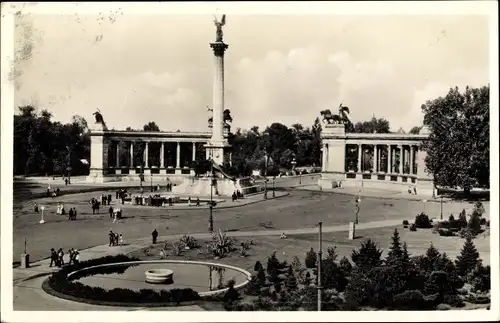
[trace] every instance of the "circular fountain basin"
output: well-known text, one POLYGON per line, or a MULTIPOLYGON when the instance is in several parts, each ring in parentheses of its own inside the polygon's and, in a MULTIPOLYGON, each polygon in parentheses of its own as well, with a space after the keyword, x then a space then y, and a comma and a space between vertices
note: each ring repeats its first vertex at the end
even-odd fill
POLYGON ((150 269, 145 272, 145 280, 147 283, 154 284, 172 284, 173 282, 173 271, 168 269, 150 269))

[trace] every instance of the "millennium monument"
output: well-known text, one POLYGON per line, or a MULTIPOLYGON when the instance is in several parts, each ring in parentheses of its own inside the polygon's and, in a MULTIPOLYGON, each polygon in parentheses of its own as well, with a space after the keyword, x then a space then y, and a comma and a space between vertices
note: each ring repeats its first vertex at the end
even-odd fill
POLYGON ((249 179, 234 179, 224 173, 222 166, 230 164, 231 160, 231 147, 228 140, 232 118, 229 109, 224 108, 224 53, 229 46, 224 42, 222 29, 226 22, 226 18, 224 14, 219 22, 215 17, 216 36, 214 42, 210 43, 214 58, 213 106, 207 110, 213 112, 208 121, 212 132, 159 132, 137 131, 109 130, 100 111, 94 112, 95 122, 91 127, 91 147, 90 172, 87 181, 95 183, 138 180, 140 175, 144 176, 144 182, 153 181, 153 176, 156 184, 167 181, 176 183, 175 192, 201 195, 210 194, 211 187, 209 176, 196 178, 192 165, 195 160, 203 158, 211 161, 216 178, 216 194, 225 195, 231 195, 235 190, 239 190, 244 194, 257 188, 248 188, 249 179), (134 149, 140 145, 144 148, 142 154, 134 149), (124 148, 128 151, 125 154, 119 150, 124 148))

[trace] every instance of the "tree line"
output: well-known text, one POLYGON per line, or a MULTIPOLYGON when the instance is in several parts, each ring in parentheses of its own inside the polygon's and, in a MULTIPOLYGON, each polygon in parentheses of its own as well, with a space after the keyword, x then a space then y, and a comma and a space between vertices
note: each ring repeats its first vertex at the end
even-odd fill
MULTIPOLYGON (((427 101, 422 107, 424 123, 430 130, 429 140, 425 142, 422 148, 427 151, 426 168, 434 177, 436 185, 455 188, 459 187, 467 191, 474 187, 489 188, 489 85, 478 88, 467 87, 463 93, 457 88, 450 89, 446 96, 427 101)), ((68 170, 74 175, 88 174, 89 165, 81 161, 90 159, 90 135, 87 122, 83 117, 75 115, 70 122, 65 124, 52 120, 52 114, 44 109, 39 114, 34 106, 21 106, 14 118, 14 175, 40 175, 67 174, 68 170)), ((310 127, 297 123, 289 127, 280 123, 273 123, 261 131, 257 125, 246 130, 238 128, 229 136, 229 141, 232 146, 232 166, 224 165, 225 169, 233 175, 250 175, 252 170, 265 168, 267 159, 267 170, 269 175, 276 174, 284 169, 289 169, 293 166, 321 166, 321 137, 322 123, 320 118, 316 118, 310 127)), ((370 120, 352 123, 347 118, 343 118, 347 132, 364 133, 391 133, 388 119, 374 117, 370 120)), ((200 152, 198 158, 192 165, 198 174, 204 174, 210 167, 200 152)), ((143 126, 142 131, 160 131, 159 125, 152 121, 143 126)), ((144 148, 140 143, 135 148, 135 158, 141 162, 144 148)), ((421 126, 415 126, 407 132, 414 134, 419 133, 421 126)), ((141 131, 127 127, 126 131, 141 131)), ((120 149, 124 155, 127 149, 120 149)))

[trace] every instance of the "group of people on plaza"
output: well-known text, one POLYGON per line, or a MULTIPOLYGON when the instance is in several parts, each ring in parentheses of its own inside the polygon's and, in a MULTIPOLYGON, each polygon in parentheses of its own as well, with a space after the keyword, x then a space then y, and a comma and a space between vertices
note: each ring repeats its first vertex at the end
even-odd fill
POLYGON ((232 200, 234 203, 237 199, 242 198, 243 198, 243 194, 238 190, 234 192, 233 192, 232 196, 232 200))
POLYGON ((101 204, 104 205, 110 205, 112 199, 112 195, 110 194, 102 194, 101 197, 101 204))
MULTIPOLYGON (((125 189, 121 189, 121 188, 116 191, 116 198, 117 200, 120 199, 122 203, 123 205, 125 201, 125 199, 129 197, 129 194, 127 190, 125 189)), ((142 191, 142 188, 141 189, 142 191)))
POLYGON ((96 198, 92 198, 90 201, 90 202, 92 209, 92 214, 99 213, 100 206, 101 202, 99 202, 96 198))
POLYGON ((117 207, 118 208, 113 208, 111 205, 108 210, 108 211, 110 218, 113 218, 113 223, 115 223, 122 218, 122 212, 121 208, 117 207))
POLYGON ((55 189, 52 189, 51 191, 51 186, 49 185, 46 192, 46 196, 48 197, 52 197, 52 198, 56 197, 60 195, 60 190, 59 188, 55 189))
MULTIPOLYGON (((69 209, 68 216, 68 220, 76 220, 77 212, 77 211, 75 207, 73 207, 69 209)), ((62 203, 59 203, 57 207, 56 214, 61 215, 65 215, 66 213, 64 206, 62 203)), ((35 202, 33 206, 33 210, 35 213, 39 213, 39 208, 37 203, 35 202)))
POLYGON ((123 244, 123 234, 114 233, 111 229, 108 235, 109 237, 109 246, 122 246, 123 244))
MULTIPOLYGON (((62 267, 65 264, 64 259, 64 252, 62 248, 56 251, 54 248, 51 248, 50 263, 49 267, 51 267, 54 265, 58 267, 62 267)), ((68 251, 69 256, 69 260, 68 265, 74 264, 78 264, 80 260, 80 258, 78 250, 71 248, 68 251)))

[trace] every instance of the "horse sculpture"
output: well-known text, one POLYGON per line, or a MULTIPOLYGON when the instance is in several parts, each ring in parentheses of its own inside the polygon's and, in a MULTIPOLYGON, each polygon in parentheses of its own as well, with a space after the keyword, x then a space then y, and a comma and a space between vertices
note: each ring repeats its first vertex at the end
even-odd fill
POLYGON ((95 122, 96 124, 100 124, 104 127, 102 128, 106 128, 106 124, 105 123, 102 115, 99 109, 97 109, 97 111, 92 114, 95 116, 95 122))
POLYGON ((333 115, 329 109, 325 109, 327 110, 322 110, 320 113, 323 119, 321 120, 325 123, 330 124, 336 124, 341 123, 341 119, 339 115, 334 114, 333 115))
POLYGON ((329 124, 348 124, 350 123, 349 116, 348 116, 350 112, 348 107, 343 105, 341 102, 338 109, 339 113, 340 114, 332 114, 332 113, 329 109, 323 110, 320 113, 323 118, 322 122, 325 122, 329 124))

